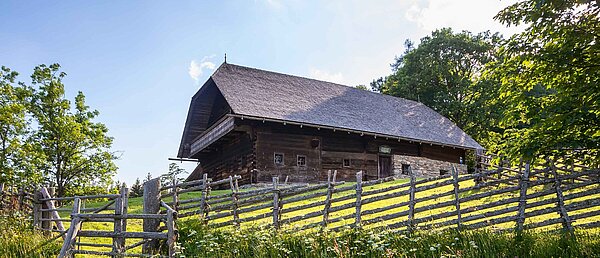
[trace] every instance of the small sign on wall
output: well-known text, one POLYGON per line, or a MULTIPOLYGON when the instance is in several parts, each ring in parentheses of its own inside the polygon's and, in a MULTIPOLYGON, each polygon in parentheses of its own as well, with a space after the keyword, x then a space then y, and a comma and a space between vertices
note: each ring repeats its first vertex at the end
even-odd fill
POLYGON ((385 154, 390 154, 391 152, 391 147, 385 145, 381 145, 380 147, 379 145, 379 152, 385 154))

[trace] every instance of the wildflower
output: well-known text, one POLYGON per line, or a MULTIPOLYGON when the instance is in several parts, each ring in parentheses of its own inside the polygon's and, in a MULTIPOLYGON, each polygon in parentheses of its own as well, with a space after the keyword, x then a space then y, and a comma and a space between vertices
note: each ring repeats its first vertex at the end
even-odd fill
POLYGON ((437 249, 433 246, 431 246, 430 249, 430 251, 434 251, 437 249))

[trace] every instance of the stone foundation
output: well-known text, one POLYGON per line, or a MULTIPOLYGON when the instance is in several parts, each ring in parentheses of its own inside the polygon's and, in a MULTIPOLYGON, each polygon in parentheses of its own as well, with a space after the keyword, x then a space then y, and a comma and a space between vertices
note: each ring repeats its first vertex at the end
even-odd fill
POLYGON ((407 172, 403 172, 403 165, 409 165, 416 177, 430 177, 439 176, 443 174, 442 169, 445 173, 450 174, 452 170, 452 166, 454 165, 460 174, 467 174, 467 167, 465 164, 461 164, 444 161, 435 160, 423 157, 410 156, 398 155, 393 155, 392 163, 394 176, 401 177, 407 177, 407 172))

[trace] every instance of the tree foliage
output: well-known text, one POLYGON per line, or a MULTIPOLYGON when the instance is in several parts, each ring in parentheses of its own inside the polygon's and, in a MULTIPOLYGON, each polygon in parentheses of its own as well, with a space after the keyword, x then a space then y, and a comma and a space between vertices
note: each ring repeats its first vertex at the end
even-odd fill
POLYGON ((492 80, 485 80, 481 78, 482 71, 488 63, 496 59, 496 52, 501 40, 500 36, 486 32, 475 35, 466 31, 455 33, 449 28, 433 31, 431 35, 422 38, 419 45, 415 46, 413 42, 407 40, 405 44, 406 50, 402 56, 398 57, 392 67, 394 73, 385 78, 377 79, 371 83, 371 88, 382 93, 418 101, 447 117, 464 130, 481 142, 485 142, 489 137, 489 133, 494 131, 493 122, 498 116, 497 108, 489 104, 497 95, 497 83, 492 80))
POLYGON ((24 186, 41 182, 40 174, 35 172, 28 165, 36 161, 28 154, 31 150, 31 146, 26 140, 29 132, 30 120, 27 115, 28 113, 28 103, 32 94, 32 89, 23 84, 15 82, 18 73, 6 67, 2 66, 0 70, 0 175, 0 183, 5 183, 14 186, 24 186))
POLYGON ((35 120, 37 127, 31 139, 37 148, 41 161, 37 166, 49 182, 56 186, 58 195, 73 194, 87 188, 98 189, 107 189, 112 182, 112 177, 115 173, 116 167, 113 161, 117 158, 110 150, 112 143, 112 138, 107 135, 108 130, 104 124, 92 121, 98 116, 99 112, 91 109, 86 105, 83 93, 79 92, 75 98, 74 108, 66 97, 62 81, 66 74, 60 71, 58 63, 49 66, 41 65, 35 68, 32 77, 32 85, 35 89, 32 99, 31 112, 35 120))
POLYGON ((492 66, 487 76, 501 82, 499 98, 497 102, 506 105, 499 125, 506 130, 495 146, 495 150, 508 156, 531 158, 537 155, 585 149, 598 161, 598 152, 600 141, 600 48, 598 44, 600 37, 600 7, 598 1, 582 0, 557 1, 525 0, 512 5, 501 11, 495 18, 508 26, 524 24, 526 28, 523 32, 512 36, 500 49, 501 59, 492 66))
POLYGON ((172 183, 173 179, 177 179, 178 182, 181 182, 186 179, 180 176, 187 174, 188 173, 185 169, 181 168, 177 165, 178 164, 173 162, 169 164, 168 172, 160 176, 161 180, 161 185, 167 185, 172 183))
POLYGON ((131 186, 130 191, 130 197, 139 197, 143 196, 143 186, 139 178, 136 178, 136 179, 133 185, 131 186))

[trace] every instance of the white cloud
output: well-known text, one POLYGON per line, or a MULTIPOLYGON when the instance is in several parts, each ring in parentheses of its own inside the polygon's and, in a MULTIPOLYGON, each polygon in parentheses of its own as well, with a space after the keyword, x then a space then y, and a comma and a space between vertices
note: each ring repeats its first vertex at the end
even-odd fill
POLYGON ((457 31, 468 30, 475 33, 487 30, 491 30, 492 32, 499 31, 506 36, 512 35, 522 29, 513 27, 508 28, 492 18, 502 9, 516 2, 516 0, 463 0, 459 1, 447 0, 428 0, 426 1, 414 2, 405 13, 405 18, 410 21, 415 23, 422 29, 426 31, 432 31, 439 28, 446 27, 450 27, 457 31))
POLYGON ((344 78, 341 72, 334 73, 331 73, 327 71, 317 69, 313 67, 309 68, 309 77, 315 79, 342 84, 344 84, 344 78))
POLYGON ((200 61, 194 60, 191 61, 188 69, 188 73, 192 79, 193 79, 198 83, 200 79, 203 74, 204 70, 214 70, 216 66, 213 62, 209 61, 207 61, 215 56, 213 55, 209 56, 207 56, 203 57, 200 61))

